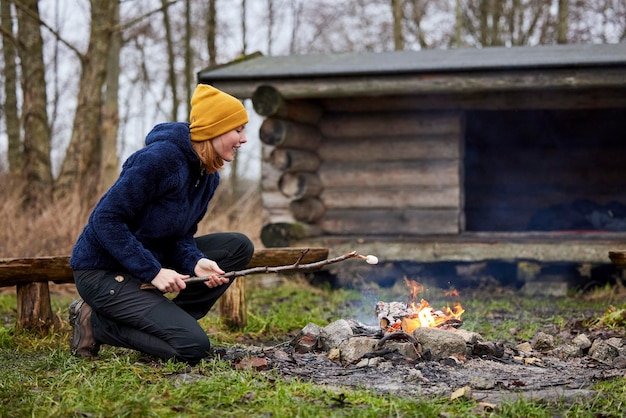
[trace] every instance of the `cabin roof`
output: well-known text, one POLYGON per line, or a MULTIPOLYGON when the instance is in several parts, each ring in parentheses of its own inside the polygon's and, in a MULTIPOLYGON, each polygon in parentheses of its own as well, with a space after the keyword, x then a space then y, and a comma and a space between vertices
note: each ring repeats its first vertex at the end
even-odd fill
POLYGON ((285 79, 314 78, 340 76, 367 76, 430 73, 451 73, 481 71, 496 71, 561 68, 626 67, 626 43, 619 44, 583 44, 553 45, 526 47, 505 47, 438 49, 414 51, 403 51, 314 55, 268 56, 260 55, 214 68, 207 68, 198 73, 199 82, 271 79, 285 79))

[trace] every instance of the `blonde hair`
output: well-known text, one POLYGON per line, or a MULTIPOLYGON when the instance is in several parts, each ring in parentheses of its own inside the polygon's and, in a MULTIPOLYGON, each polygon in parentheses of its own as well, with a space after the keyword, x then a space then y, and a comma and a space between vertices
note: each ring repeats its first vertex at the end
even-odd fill
POLYGON ((204 141, 192 141, 191 144, 198 156, 201 162, 207 173, 214 173, 221 169, 224 165, 224 161, 217 153, 214 148, 211 140, 206 140, 204 141))

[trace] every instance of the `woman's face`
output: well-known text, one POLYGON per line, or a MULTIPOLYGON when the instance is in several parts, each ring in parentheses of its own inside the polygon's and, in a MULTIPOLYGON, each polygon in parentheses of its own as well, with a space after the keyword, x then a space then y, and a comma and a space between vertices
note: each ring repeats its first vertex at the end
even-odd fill
POLYGON ((245 133, 245 125, 241 126, 211 140, 211 142, 217 154, 225 161, 232 162, 238 149, 242 144, 248 142, 245 133))

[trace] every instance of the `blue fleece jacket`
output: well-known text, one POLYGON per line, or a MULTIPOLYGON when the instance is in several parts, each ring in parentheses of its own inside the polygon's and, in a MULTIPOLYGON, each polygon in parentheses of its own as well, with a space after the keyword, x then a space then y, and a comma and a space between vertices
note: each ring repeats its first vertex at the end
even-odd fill
POLYGON ((192 274, 197 261, 204 256, 195 245, 194 238, 198 223, 206 213, 208 205, 219 183, 219 173, 207 174, 201 168, 200 160, 191 145, 189 123, 164 123, 155 126, 146 138, 146 146, 131 155, 124 164, 118 180, 102 197, 95 207, 75 245, 70 260, 70 265, 74 270, 97 269, 127 272, 149 283, 163 267, 172 268, 183 274, 192 274))

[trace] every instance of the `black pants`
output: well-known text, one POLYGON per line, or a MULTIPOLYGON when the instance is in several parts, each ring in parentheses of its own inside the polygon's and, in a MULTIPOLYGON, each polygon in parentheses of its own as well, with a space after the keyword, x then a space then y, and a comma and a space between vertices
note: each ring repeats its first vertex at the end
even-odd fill
MULTIPOLYGON (((204 283, 190 284, 171 300, 158 290, 140 290, 142 281, 122 271, 90 270, 78 270, 73 273, 79 295, 93 308, 91 319, 94 337, 98 343, 135 349, 147 354, 164 359, 176 359, 194 364, 206 357, 210 349, 209 338, 196 321, 207 313, 232 282, 213 288, 207 287, 204 283)), ((198 247, 208 258, 213 260, 226 272, 244 269, 252 258, 254 247, 251 241, 244 235, 237 233, 216 233, 195 238, 198 247)))

